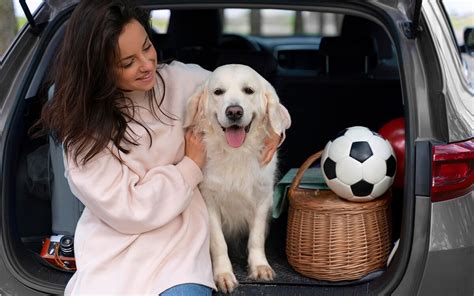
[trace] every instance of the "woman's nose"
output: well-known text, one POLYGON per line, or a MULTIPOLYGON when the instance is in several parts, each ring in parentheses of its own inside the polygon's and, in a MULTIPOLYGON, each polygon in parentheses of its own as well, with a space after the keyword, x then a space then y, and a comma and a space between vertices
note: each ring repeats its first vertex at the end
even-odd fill
POLYGON ((140 66, 140 71, 144 72, 151 71, 153 70, 154 66, 154 61, 145 57, 143 57, 140 66))

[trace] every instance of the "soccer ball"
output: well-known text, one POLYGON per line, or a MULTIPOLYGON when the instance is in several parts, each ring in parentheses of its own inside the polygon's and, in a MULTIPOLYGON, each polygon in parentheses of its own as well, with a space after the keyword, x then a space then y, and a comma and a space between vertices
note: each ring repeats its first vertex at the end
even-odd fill
POLYGON ((324 178, 329 188, 339 196, 348 200, 360 202, 372 200, 380 196, 386 192, 394 181, 396 170, 396 159, 394 151, 389 142, 378 134, 365 127, 359 126, 355 126, 346 129, 340 132, 335 139, 328 142, 321 157, 321 165, 324 178))

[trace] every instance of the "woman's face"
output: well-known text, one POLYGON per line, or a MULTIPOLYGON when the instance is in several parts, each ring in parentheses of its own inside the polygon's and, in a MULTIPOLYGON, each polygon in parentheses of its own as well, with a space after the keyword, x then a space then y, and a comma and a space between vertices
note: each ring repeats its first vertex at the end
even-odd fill
POLYGON ((152 89, 155 85, 155 81, 157 61, 157 54, 143 26, 137 20, 133 20, 125 25, 118 39, 119 53, 119 59, 117 63, 118 87, 123 90, 134 91, 136 90, 145 91, 152 89))

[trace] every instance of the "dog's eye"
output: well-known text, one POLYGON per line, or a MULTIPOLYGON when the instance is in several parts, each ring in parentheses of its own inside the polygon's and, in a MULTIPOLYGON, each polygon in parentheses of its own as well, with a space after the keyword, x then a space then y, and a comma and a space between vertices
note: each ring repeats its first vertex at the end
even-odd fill
POLYGON ((248 87, 244 87, 246 88, 243 88, 244 93, 248 94, 249 95, 253 94, 255 92, 252 88, 248 87))
POLYGON ((224 94, 224 90, 223 90, 219 88, 218 88, 214 90, 214 94, 218 96, 224 94))

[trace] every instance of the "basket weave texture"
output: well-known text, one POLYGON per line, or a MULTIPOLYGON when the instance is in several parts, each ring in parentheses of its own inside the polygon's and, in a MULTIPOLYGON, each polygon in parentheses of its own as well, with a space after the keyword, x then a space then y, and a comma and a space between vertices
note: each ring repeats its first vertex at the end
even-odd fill
POLYGON ((378 198, 368 202, 361 203, 348 201, 339 197, 330 190, 316 190, 299 188, 300 181, 307 168, 315 161, 320 158, 322 150, 309 157, 299 169, 289 191, 289 211, 287 231, 286 250, 289 263, 295 270, 306 276, 320 280, 333 281, 345 281, 358 279, 385 266, 391 247, 391 225, 390 204, 391 196, 390 191, 378 198))

